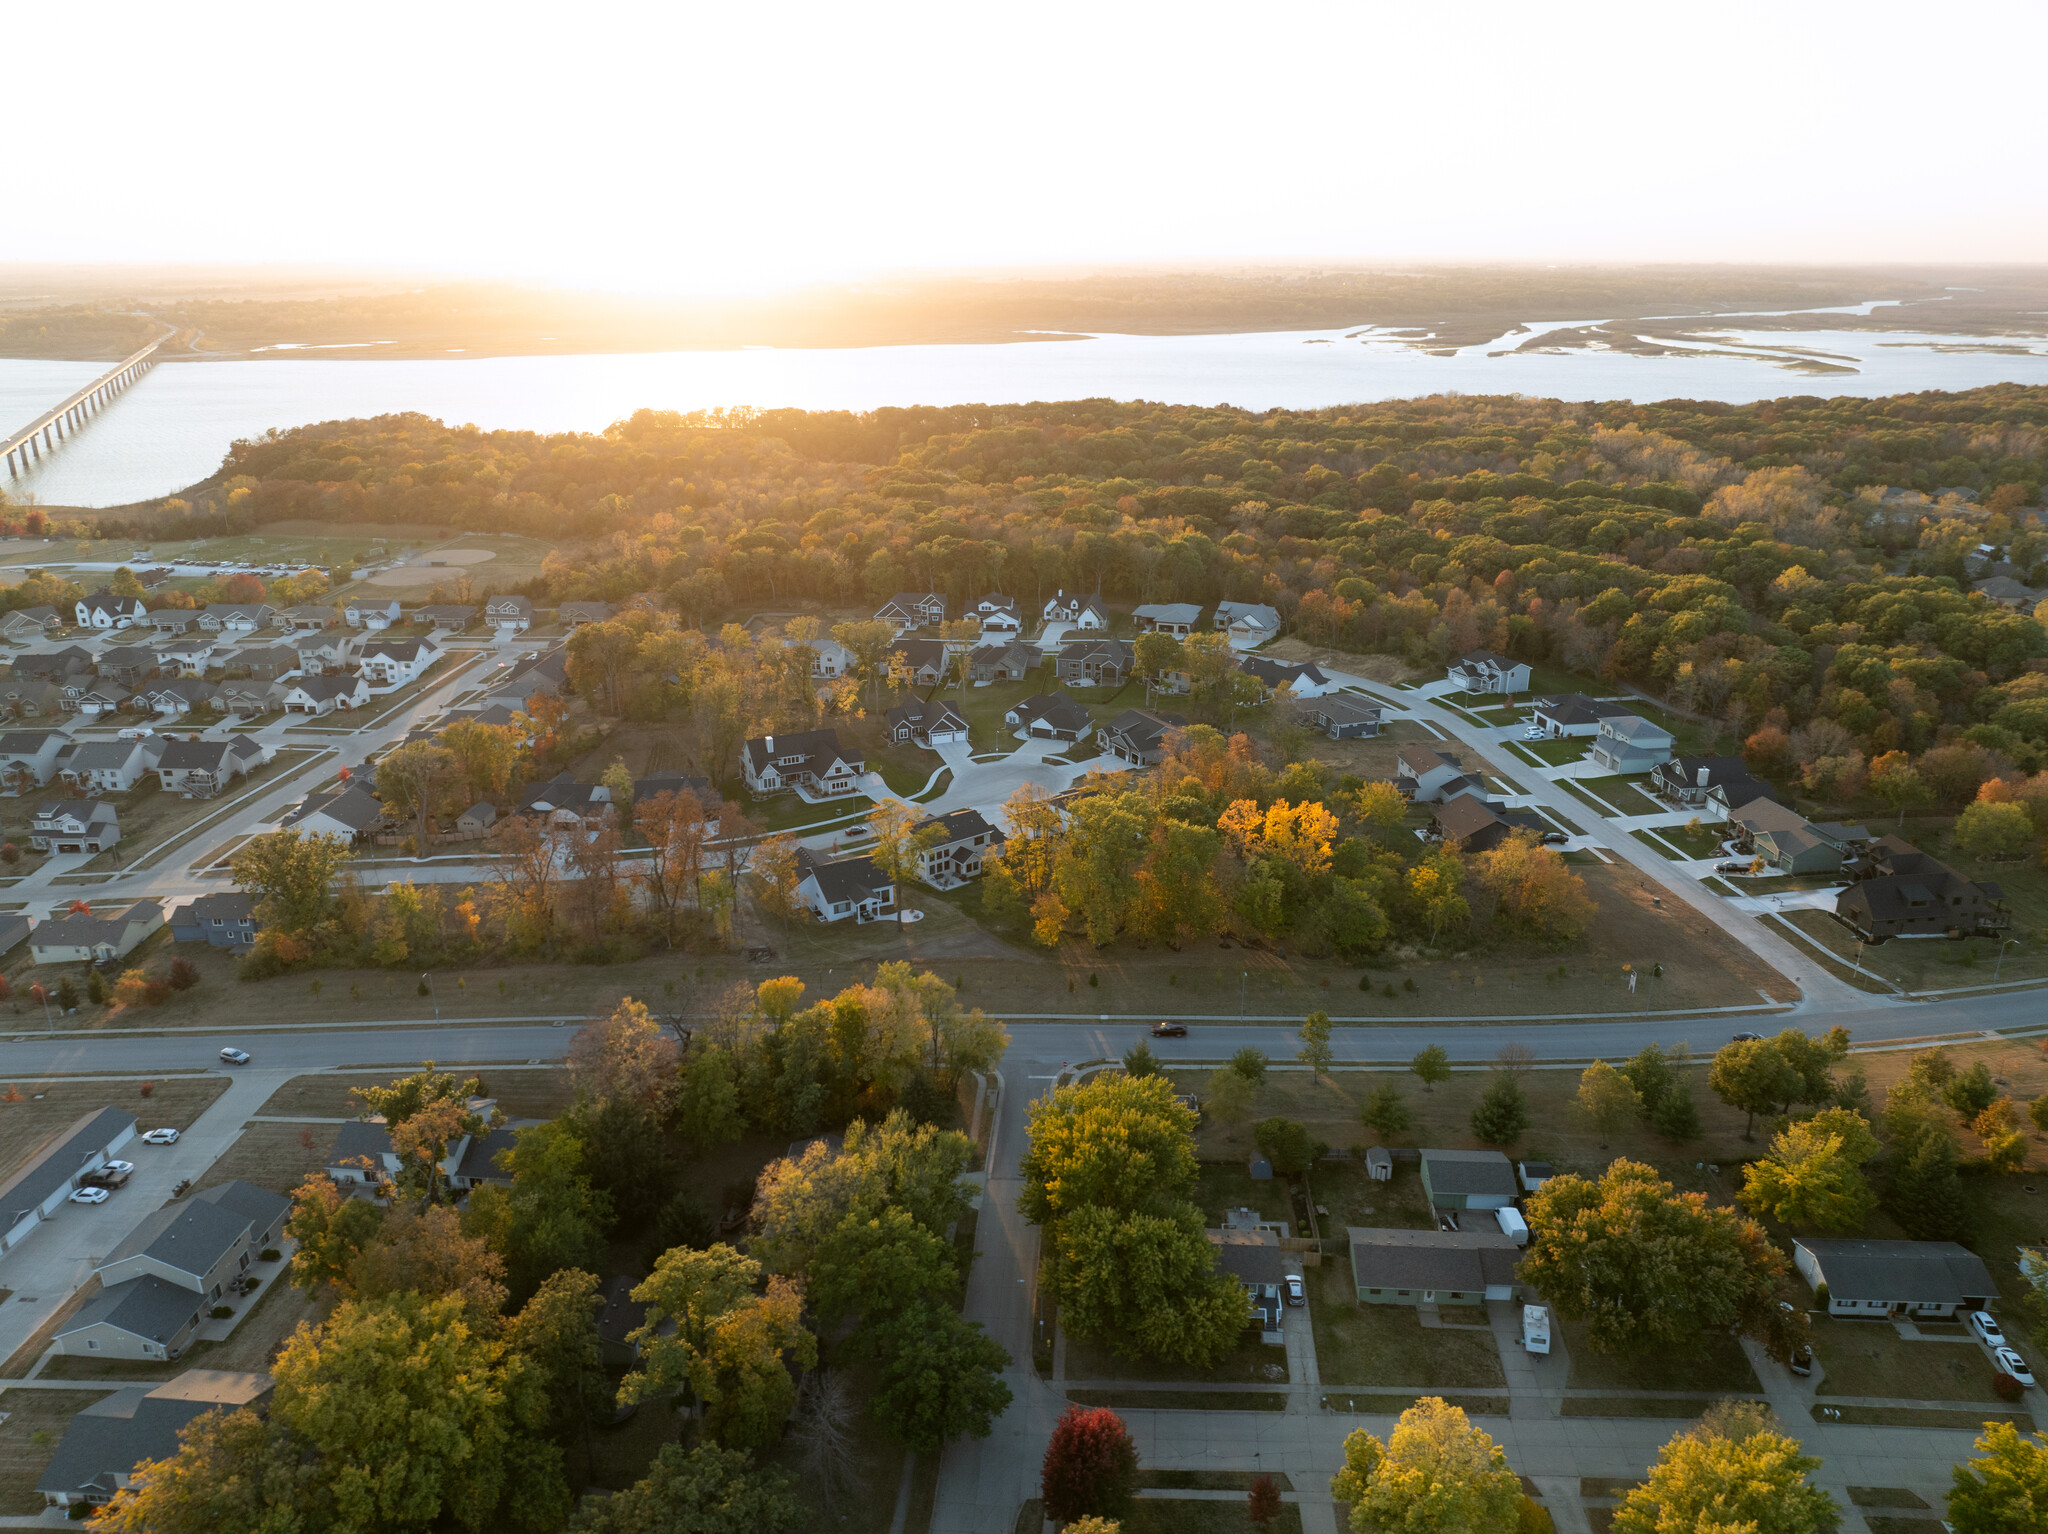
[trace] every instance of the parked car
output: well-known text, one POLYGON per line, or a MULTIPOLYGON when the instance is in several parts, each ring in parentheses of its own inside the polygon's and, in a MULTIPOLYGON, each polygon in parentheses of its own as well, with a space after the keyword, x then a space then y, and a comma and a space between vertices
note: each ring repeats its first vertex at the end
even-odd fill
POLYGON ((2013 1349, 2007 1346, 1997 1348, 1993 1355, 2000 1369, 2018 1381, 2021 1385, 2030 1387, 2037 1383, 2024 1359, 2013 1349))
POLYGON ((135 1170, 134 1164, 125 1160, 117 1160, 106 1161, 101 1170, 124 1176, 132 1175, 135 1170))
POLYGON ((125 1166, 125 1164, 110 1164, 83 1174, 81 1181, 84 1186, 108 1189, 118 1188, 127 1182, 132 1174, 132 1168, 124 1170, 116 1170, 115 1165, 125 1166))
POLYGON ((1788 1368, 1792 1374, 1802 1377, 1810 1377, 1813 1370, 1813 1354, 1810 1347, 1802 1347, 1789 1359, 1788 1368))
POLYGON ((1524 729, 1521 738, 1526 741, 1540 741, 1546 739, 1546 733, 1541 726, 1531 725, 1524 729))
POLYGON ((85 1205, 104 1203, 110 1196, 105 1188, 93 1186, 84 1186, 71 1193, 70 1202, 85 1205))
POLYGON ((164 1127, 145 1132, 139 1137, 146 1143, 153 1145, 169 1145, 177 1142, 180 1132, 174 1128, 164 1127))
POLYGON ((1178 1022, 1155 1022, 1150 1030, 1152 1037, 1184 1037, 1188 1034, 1186 1024, 1178 1022))
POLYGON ((1716 864, 1714 873, 1724 875, 1743 875, 1749 873, 1752 866, 1750 862, 1742 860, 1727 860, 1716 864))
POLYGON ((2006 1341, 1998 1324, 1988 1312, 1979 1310, 1971 1313, 1968 1319, 1971 1329, 1982 1343, 1994 1349, 2006 1346, 2006 1341))
POLYGON ((1541 840, 1544 845, 1563 845, 1570 839, 1567 832, 1553 829, 1543 833, 1541 840))
POLYGON ((1732 1036, 1732 1042, 1761 1042, 1761 1036, 1755 1032, 1743 1031, 1732 1036))
POLYGON ((234 1047, 225 1047, 220 1052, 220 1059, 226 1063, 240 1065, 250 1063, 251 1057, 249 1053, 234 1047))
POLYGON ((1284 1280, 1284 1286, 1286 1305, 1293 1307, 1301 1307, 1306 1305, 1305 1287, 1302 1277, 1296 1274, 1288 1274, 1284 1280))

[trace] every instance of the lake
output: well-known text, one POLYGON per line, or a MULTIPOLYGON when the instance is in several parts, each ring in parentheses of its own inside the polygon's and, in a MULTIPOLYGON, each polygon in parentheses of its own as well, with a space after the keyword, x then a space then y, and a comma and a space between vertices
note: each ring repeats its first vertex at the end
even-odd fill
MULTIPOLYGON (((844 409, 1102 397, 1252 408, 1312 408, 1447 392, 1532 395, 1584 400, 1693 398, 1732 402, 1796 394, 1873 396, 1927 389, 1960 390, 2001 382, 2048 384, 2048 346, 2036 339, 1998 342, 2018 352, 1992 352, 1980 337, 1844 331, 1716 332, 1715 348, 1750 348, 1755 353, 1648 357, 1613 351, 1510 352, 1534 331, 1568 328, 1567 322, 1531 322, 1526 330, 1438 357, 1363 330, 1187 336, 1090 336, 1025 343, 809 350, 785 349, 430 360, 168 362, 158 366, 31 475, 0 482, 13 495, 53 506, 109 506, 168 494, 211 474, 234 439, 317 421, 409 411, 488 428, 596 431, 642 407, 685 410, 723 405, 844 409), (1856 371, 1812 375, 1784 367, 1788 347, 1841 359, 1856 371)), ((0 360, 0 424, 22 425, 103 370, 103 364, 0 360)))

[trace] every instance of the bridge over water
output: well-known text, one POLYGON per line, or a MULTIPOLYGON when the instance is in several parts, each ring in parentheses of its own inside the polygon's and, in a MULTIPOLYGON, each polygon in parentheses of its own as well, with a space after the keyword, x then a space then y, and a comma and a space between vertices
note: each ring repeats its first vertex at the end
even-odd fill
POLYGON ((172 332, 168 331, 124 360, 0 443, 10 477, 18 477, 69 436, 74 435, 96 414, 153 366, 153 356, 172 332))

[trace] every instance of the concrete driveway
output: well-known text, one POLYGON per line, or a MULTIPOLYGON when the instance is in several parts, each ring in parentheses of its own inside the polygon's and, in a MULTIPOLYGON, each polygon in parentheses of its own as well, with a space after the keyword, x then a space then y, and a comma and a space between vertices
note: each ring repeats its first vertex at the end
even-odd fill
POLYGON ((947 748, 960 751, 959 760, 948 757, 954 772, 943 794, 927 806, 932 815, 963 808, 977 808, 993 823, 999 822, 1002 803, 1026 783, 1034 783, 1056 794, 1090 770, 1112 770, 1126 766, 1113 757, 1096 758, 1083 765, 1047 762, 1046 758, 1061 754, 1069 743, 1044 739, 1031 739, 1020 743, 1015 751, 1001 760, 977 763, 967 760, 965 748, 947 748))

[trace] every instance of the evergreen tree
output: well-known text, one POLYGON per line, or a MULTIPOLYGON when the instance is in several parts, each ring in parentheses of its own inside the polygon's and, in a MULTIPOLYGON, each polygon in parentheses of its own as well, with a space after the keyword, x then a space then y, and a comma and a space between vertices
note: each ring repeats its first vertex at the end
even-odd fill
POLYGON ((1507 1072, 1495 1072, 1470 1117, 1473 1135, 1483 1144, 1498 1146, 1510 1145, 1526 1132, 1531 1122, 1527 1101, 1515 1077, 1507 1072))
POLYGON ((1702 1131, 1698 1110, 1688 1086, 1680 1079, 1672 1084, 1651 1116, 1652 1127, 1663 1138, 1682 1143, 1697 1139, 1702 1131))

